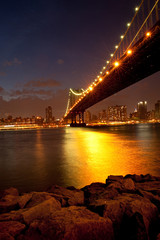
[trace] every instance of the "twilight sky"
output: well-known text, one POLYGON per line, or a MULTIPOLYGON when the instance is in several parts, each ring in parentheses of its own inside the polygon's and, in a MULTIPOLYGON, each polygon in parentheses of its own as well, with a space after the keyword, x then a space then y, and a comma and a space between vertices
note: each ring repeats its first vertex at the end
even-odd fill
MULTIPOLYGON (((126 31, 126 23, 130 21, 134 14, 134 9, 140 2, 140 0, 113 0, 111 1, 105 0, 15 0, 6 0, 1 2, 0 15, 0 118, 8 116, 10 114, 14 116, 26 116, 38 115, 45 116, 45 107, 51 105, 53 109, 53 113, 55 117, 62 117, 65 112, 68 96, 69 88, 87 88, 103 67, 110 54, 114 50, 114 46, 120 41, 120 36, 126 31)), ((127 105, 128 113, 133 111, 138 101, 147 100, 149 110, 154 108, 154 104, 160 97, 160 72, 159 72, 97 104, 90 109, 94 113, 106 108, 111 105, 122 104, 127 105)))

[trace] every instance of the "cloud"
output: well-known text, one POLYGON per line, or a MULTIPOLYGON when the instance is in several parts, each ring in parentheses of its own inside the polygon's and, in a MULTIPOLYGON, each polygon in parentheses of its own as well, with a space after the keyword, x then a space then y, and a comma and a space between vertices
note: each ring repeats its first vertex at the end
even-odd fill
POLYGON ((41 88, 41 87, 45 88, 43 87, 51 87, 60 86, 60 83, 57 81, 52 79, 48 79, 46 80, 42 78, 38 80, 32 80, 26 83, 26 84, 23 86, 28 88, 30 87, 34 88, 35 87, 41 88))
POLYGON ((0 97, 0 101, 1 117, 3 117, 9 115, 13 115, 14 117, 18 116, 27 117, 36 116, 40 116, 45 117, 45 108, 48 106, 52 106, 54 116, 60 118, 64 115, 66 108, 68 97, 68 89, 63 89, 65 90, 58 90, 51 98, 47 99, 43 99, 36 96, 33 97, 29 96, 24 98, 21 97, 13 98, 7 101, 0 97))
POLYGON ((59 59, 58 58, 57 63, 60 65, 64 64, 64 60, 63 59, 59 59))
POLYGON ((0 76, 5 76, 7 74, 5 72, 1 71, 0 74, 0 76))
POLYGON ((33 89, 24 89, 20 90, 13 90, 9 93, 9 97, 12 98, 18 98, 18 97, 22 98, 31 97, 38 97, 42 99, 48 99, 52 97, 53 97, 54 93, 52 90, 45 90, 41 89, 37 90, 33 89))
POLYGON ((4 67, 9 66, 13 66, 22 64, 22 62, 17 58, 15 58, 11 61, 6 60, 3 64, 3 66, 6 66, 4 67))

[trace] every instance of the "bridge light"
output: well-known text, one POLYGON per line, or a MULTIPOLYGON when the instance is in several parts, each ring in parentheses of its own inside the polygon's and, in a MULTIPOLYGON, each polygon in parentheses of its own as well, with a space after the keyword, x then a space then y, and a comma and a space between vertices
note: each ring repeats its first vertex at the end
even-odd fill
POLYGON ((99 77, 99 81, 102 81, 104 79, 100 78, 99 77))
POLYGON ((117 50, 118 46, 118 45, 116 45, 115 47, 117 50))
POLYGON ((96 77, 99 78, 99 76, 96 77))
POLYGON ((121 35, 120 38, 123 39, 124 37, 125 36, 121 35))
POLYGON ((109 55, 111 56, 112 58, 114 54, 113 53, 109 55))
POLYGON ((93 87, 89 87, 89 90, 92 91, 93 89, 93 87))
POLYGON ((104 65, 103 69, 107 68, 105 67, 104 65))
POLYGON ((135 7, 135 11, 138 11, 139 9, 139 7, 135 7))
POLYGON ((114 63, 115 67, 118 67, 119 66, 119 62, 117 61, 115 62, 114 63))
POLYGON ((151 35, 151 32, 147 32, 146 35, 148 37, 152 36, 151 35))
POLYGON ((107 59, 106 63, 109 64, 109 61, 107 59))
POLYGON ((106 73, 108 76, 109 72, 109 71, 107 71, 106 73))
POLYGON ((127 23, 128 28, 131 24, 132 23, 127 23))
POLYGON ((128 55, 131 55, 132 54, 132 50, 130 48, 127 52, 128 55))
POLYGON ((102 71, 99 73, 102 74, 102 71))

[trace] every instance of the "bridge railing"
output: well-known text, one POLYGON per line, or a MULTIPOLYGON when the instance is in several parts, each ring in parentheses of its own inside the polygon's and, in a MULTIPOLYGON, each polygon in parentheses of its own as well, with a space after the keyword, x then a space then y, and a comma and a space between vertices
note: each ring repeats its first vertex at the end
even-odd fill
POLYGON ((113 66, 113 63, 123 56, 141 37, 145 35, 150 28, 159 20, 160 16, 159 11, 160 9, 159 4, 159 0, 143 0, 139 3, 141 4, 135 8, 135 14, 131 20, 131 21, 127 23, 127 27, 126 32, 122 35, 120 37, 120 41, 115 47, 115 48, 114 52, 110 55, 110 59, 106 62, 107 64, 103 68, 100 74, 102 74, 112 66, 113 66))

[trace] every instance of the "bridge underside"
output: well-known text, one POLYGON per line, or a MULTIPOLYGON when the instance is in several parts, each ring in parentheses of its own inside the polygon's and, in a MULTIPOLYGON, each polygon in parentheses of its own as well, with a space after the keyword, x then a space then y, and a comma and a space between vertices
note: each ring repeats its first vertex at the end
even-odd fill
POLYGON ((76 106, 68 113, 67 118, 72 118, 73 115, 77 115, 80 112, 84 112, 88 108, 92 106, 102 100, 110 96, 131 85, 147 77, 160 70, 160 21, 151 29, 151 36, 147 38, 145 36, 138 41, 132 48, 133 54, 129 56, 125 55, 119 60, 120 65, 116 69, 115 67, 109 70, 110 74, 103 76, 103 81, 98 83, 96 87, 94 87, 93 91, 89 92, 76 106))

